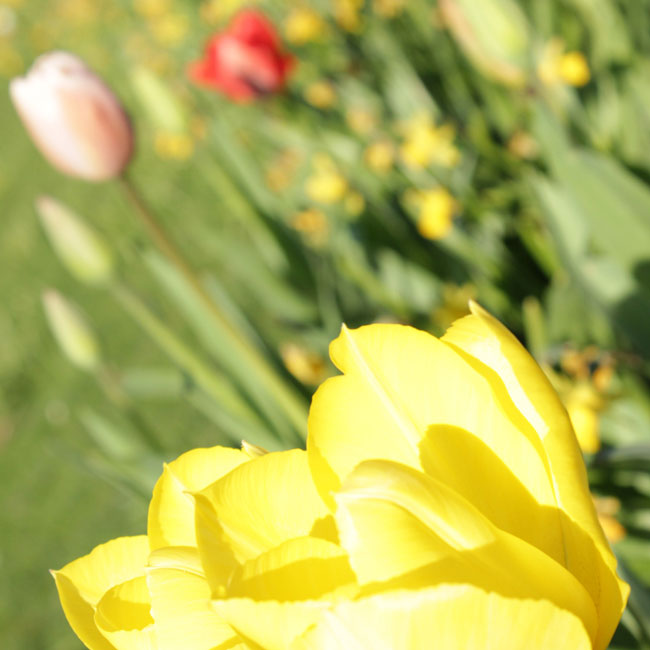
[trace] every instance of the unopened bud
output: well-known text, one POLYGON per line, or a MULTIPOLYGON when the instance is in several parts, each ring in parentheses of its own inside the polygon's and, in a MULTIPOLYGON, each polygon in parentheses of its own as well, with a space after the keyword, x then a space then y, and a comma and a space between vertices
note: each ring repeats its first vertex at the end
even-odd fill
POLYGON ((96 370, 100 363, 100 354, 98 344, 93 332, 79 309, 66 299, 57 290, 49 289, 43 292, 42 299, 46 317, 52 332, 60 347, 71 363, 85 370, 92 371, 96 370))
POLYGON ((525 84, 530 48, 530 29, 525 16, 515 0, 440 0, 439 6, 444 22, 458 43, 472 63, 487 76, 506 85, 519 86, 525 84))
POLYGON ((58 256, 69 271, 80 281, 91 284, 100 284, 108 282, 113 275, 114 261, 111 251, 102 239, 77 215, 66 206, 50 197, 44 196, 36 200, 35 207, 48 238, 58 256))
POLYGON ((38 58, 26 76, 14 79, 10 85, 10 95, 18 114, 39 150, 54 167, 66 174, 92 181, 107 180, 120 174, 131 158, 133 147, 133 134, 129 119, 117 98, 104 82, 88 68, 82 60, 67 52, 58 51, 46 54, 38 58))

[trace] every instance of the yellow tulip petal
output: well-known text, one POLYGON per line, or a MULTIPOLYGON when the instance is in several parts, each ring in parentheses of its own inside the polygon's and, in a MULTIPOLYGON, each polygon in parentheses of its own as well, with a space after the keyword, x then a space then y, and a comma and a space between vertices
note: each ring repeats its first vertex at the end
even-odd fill
POLYGON ((492 448, 498 448, 500 456, 508 466, 518 468, 517 476, 542 504, 555 504, 547 470, 539 454, 540 443, 533 431, 522 433, 511 412, 504 410, 490 383, 450 347, 427 333, 399 325, 372 325, 353 330, 344 327, 340 336, 330 346, 331 358, 345 375, 327 380, 314 395, 309 417, 309 436, 307 444, 311 468, 319 490, 332 506, 330 492, 335 491, 348 473, 361 461, 373 458, 386 458, 421 469, 419 444, 431 425, 442 424, 460 427, 475 435, 492 448))
POLYGON ((565 518, 565 526, 574 526, 561 511, 554 507, 540 504, 494 451, 478 437, 463 429, 447 425, 433 425, 427 432, 420 445, 422 465, 426 473, 453 489, 471 503, 497 527, 530 543, 558 561, 563 562, 563 539, 560 519, 565 518))
POLYGON ((544 600, 520 600, 507 598, 466 585, 441 585, 436 587, 419 591, 394 591, 356 601, 343 602, 324 613, 320 622, 295 641, 290 650, 421 650, 427 648, 438 650, 555 650, 560 647, 575 650, 592 650, 590 641, 580 619, 544 600))
POLYGON ((96 607, 106 592, 116 586, 142 574, 149 551, 149 544, 146 536, 118 538, 96 547, 91 553, 72 562, 53 574, 63 609, 70 625, 82 642, 92 650, 115 650, 115 646, 108 641, 99 631, 94 621, 96 607))
POLYGON ((117 585, 107 591, 97 605, 95 616, 95 623, 104 636, 119 650, 157 650, 156 635, 150 611, 151 607, 151 602, 145 576, 142 575, 117 585))
POLYGON ((240 450, 217 446, 203 449, 195 449, 184 454, 171 463, 164 466, 163 472, 154 489, 148 515, 148 534, 152 550, 168 546, 196 546, 194 526, 194 501, 188 493, 201 490, 250 458, 247 454, 240 450))
POLYGON ((236 564, 251 559, 291 538, 309 535, 317 521, 328 514, 328 510, 316 491, 308 465, 306 451, 292 450, 267 454, 251 460, 235 469, 221 479, 195 495, 197 506, 196 523, 198 546, 206 573, 214 589, 224 582, 236 564))
POLYGON ((197 547, 166 547, 155 550, 151 553, 148 560, 148 568, 152 569, 156 568, 177 569, 197 575, 202 576, 204 575, 199 553, 197 547))
POLYGON ((264 600, 292 601, 318 599, 333 592, 350 597, 356 593, 356 580, 344 550, 333 543, 313 537, 299 537, 287 541, 241 566, 232 576, 228 589, 228 597, 246 597, 257 601, 264 600))
POLYGON ((242 650, 247 647, 237 633, 212 609, 210 601, 211 595, 209 586, 205 577, 174 568, 154 568, 148 570, 147 581, 151 595, 152 605, 152 614, 155 621, 158 638, 157 650, 215 650, 219 649, 242 650))
POLYGON ((391 580, 393 585, 414 587, 441 582, 469 583, 508 597, 546 599, 578 616, 593 637, 597 624, 594 605, 588 593, 570 572, 536 548, 496 527, 466 500, 444 484, 409 467, 388 461, 368 461, 361 464, 350 476, 336 497, 338 508, 336 516, 343 547, 348 551, 353 569, 362 585, 391 580))
POLYGON ((310 601, 292 602, 260 601, 244 598, 231 598, 223 600, 213 600, 212 605, 218 615, 228 622, 246 641, 250 640, 265 650, 287 650, 293 641, 319 620, 321 612, 330 605, 327 601, 310 601))
MULTIPOLYGON (((590 495, 582 456, 567 413, 545 375, 519 342, 506 328, 477 304, 471 303, 472 314, 456 322, 441 340, 465 356, 475 369, 491 383, 496 393, 511 402, 533 429, 542 444, 540 456, 548 468, 551 480, 555 505, 566 513, 593 541, 597 549, 597 562, 585 557, 585 547, 580 538, 561 525, 566 566, 587 586, 599 611, 600 629, 594 646, 598 650, 606 647, 614 631, 626 602, 629 588, 615 576, 616 560, 600 527, 590 495)), ((494 451, 503 458, 500 448, 494 451)), ((506 463, 513 472, 513 465, 506 463)))

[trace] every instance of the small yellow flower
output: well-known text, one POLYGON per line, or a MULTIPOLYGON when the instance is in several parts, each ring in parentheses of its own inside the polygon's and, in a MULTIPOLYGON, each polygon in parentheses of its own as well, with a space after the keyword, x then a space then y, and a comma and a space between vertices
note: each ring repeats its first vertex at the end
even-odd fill
POLYGON ((429 115, 424 112, 415 116, 403 126, 404 140, 400 149, 401 157, 408 166, 414 168, 422 168, 434 164, 446 167, 454 167, 459 163, 460 153, 454 144, 455 130, 453 126, 448 124, 436 127, 429 115))
POLYGON ((599 413, 605 404, 594 388, 589 382, 580 382, 573 387, 565 398, 567 411, 581 448, 585 453, 594 454, 600 449, 599 422, 599 413))
POLYGON ((507 144, 508 150, 511 154, 521 159, 528 160, 536 158, 539 152, 539 147, 535 139, 528 133, 519 129, 512 135, 507 144))
POLYGON ((155 18, 150 21, 149 27, 155 39, 161 44, 167 46, 175 46, 182 42, 185 38, 189 29, 189 24, 186 16, 181 14, 169 13, 163 15, 155 18))
POLYGON ((324 80, 320 80, 310 84, 305 90, 304 95, 307 102, 317 108, 322 109, 327 109, 332 107, 336 102, 337 98, 336 91, 333 84, 331 82, 324 80))
POLYGON ((617 518, 621 505, 620 501, 617 498, 609 496, 605 497, 594 496, 593 499, 599 521, 610 544, 615 544, 621 540, 626 536, 626 531, 624 527, 617 518))
POLYGON ((559 75, 564 82, 569 85, 579 87, 586 85, 590 80, 590 73, 589 66, 585 57, 581 52, 575 51, 565 53, 561 58, 559 64, 559 75))
POLYGON ((564 52, 564 42, 557 37, 549 41, 543 51, 537 69, 538 76, 545 85, 565 84, 578 87, 586 85, 590 79, 590 72, 588 63, 583 53, 576 51, 564 52))
POLYGON ((297 7, 291 10, 284 23, 284 33, 288 42, 299 45, 322 39, 325 33, 327 26, 322 16, 312 8, 308 7, 297 7))
POLYGON ((453 222, 453 217, 457 209, 457 203, 448 190, 442 187, 421 192, 416 202, 419 204, 417 227, 420 234, 427 239, 435 240, 444 238, 451 230, 453 222))
POLYGON ((286 343, 281 346, 280 351, 281 357, 284 364, 288 371, 301 382, 307 385, 316 385, 322 382, 326 378, 327 372, 327 367, 323 358, 319 355, 301 346, 294 343, 286 343))
POLYGON ((406 4, 406 0, 373 0, 373 8, 376 13, 386 18, 393 18, 399 15, 403 10, 406 4))
POLYGON ((163 16, 169 11, 170 5, 170 0, 134 0, 133 4, 136 12, 148 18, 155 18, 163 16))
POLYGON ((194 144, 192 139, 187 133, 177 133, 160 131, 156 134, 154 142, 154 148, 157 154, 162 158, 182 161, 190 158, 194 150, 194 144))
POLYGON ((347 31, 352 32, 359 32, 361 28, 361 10, 365 0, 333 0, 335 19, 340 26, 347 31))
POLYGON ((364 135, 368 134, 376 127, 378 120, 376 113, 372 110, 368 108, 359 106, 349 108, 346 112, 345 117, 346 122, 350 129, 359 134, 364 135))
POLYGON ((366 149, 364 153, 364 160, 367 166, 379 173, 387 173, 392 167, 394 162, 395 152, 394 145, 388 140, 379 140, 370 144, 366 149))
POLYGON ((319 248, 326 244, 329 234, 329 226, 327 216, 320 210, 316 208, 309 208, 295 214, 290 221, 290 225, 301 234, 306 243, 315 248, 319 248))
POLYGON ((306 180, 305 191, 308 197, 313 201, 324 204, 331 204, 340 201, 344 196, 348 188, 347 182, 338 169, 333 161, 326 155, 314 157, 314 173, 306 180))
POLYGON ((85 25, 90 23, 98 18, 98 4, 92 0, 60 0, 57 5, 57 15, 67 24, 85 25))

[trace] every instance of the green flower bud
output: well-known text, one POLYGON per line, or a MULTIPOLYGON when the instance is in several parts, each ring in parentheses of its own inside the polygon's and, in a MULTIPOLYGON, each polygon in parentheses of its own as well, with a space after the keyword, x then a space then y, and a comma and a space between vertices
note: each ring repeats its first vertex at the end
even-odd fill
POLYGON ((68 359, 75 365, 85 370, 92 371, 96 370, 100 364, 100 355, 99 346, 93 332, 79 309, 66 299, 57 290, 49 289, 43 292, 42 298, 45 314, 52 332, 60 347, 68 359))
POLYGON ((440 0, 439 6, 445 23, 466 55, 479 70, 488 77, 505 84, 519 87, 525 83, 530 62, 529 55, 531 50, 529 25, 523 12, 514 0, 440 0))
POLYGON ((50 197, 43 196, 37 199, 35 206, 46 233, 55 251, 66 268, 80 281, 90 284, 102 284, 108 282, 112 277, 114 266, 112 252, 100 237, 84 223, 82 219, 63 204, 50 197))

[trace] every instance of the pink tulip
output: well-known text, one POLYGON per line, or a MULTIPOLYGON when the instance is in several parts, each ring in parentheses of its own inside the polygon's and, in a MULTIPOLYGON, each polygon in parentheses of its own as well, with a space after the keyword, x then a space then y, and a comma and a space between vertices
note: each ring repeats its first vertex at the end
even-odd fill
POLYGON ((47 160, 62 173, 92 181, 102 181, 117 176, 128 163, 133 151, 133 133, 129 119, 118 99, 102 80, 89 69, 81 59, 67 52, 57 51, 39 57, 25 77, 13 79, 10 85, 10 94, 17 112, 36 145, 47 160))

